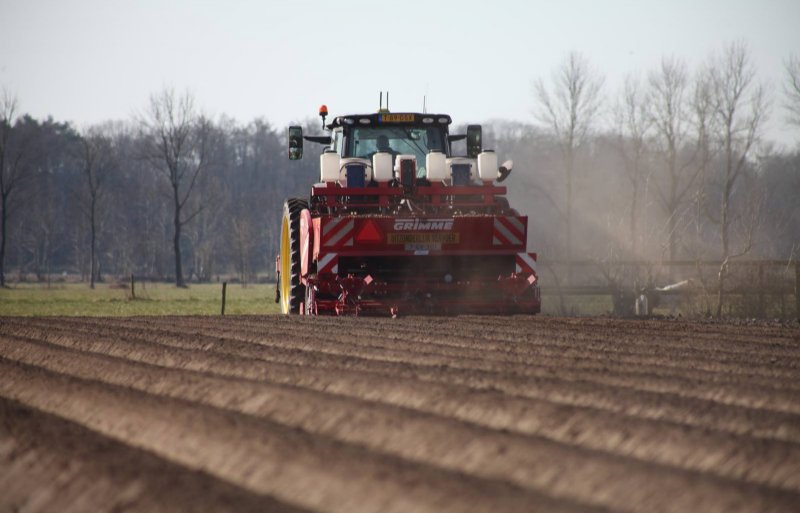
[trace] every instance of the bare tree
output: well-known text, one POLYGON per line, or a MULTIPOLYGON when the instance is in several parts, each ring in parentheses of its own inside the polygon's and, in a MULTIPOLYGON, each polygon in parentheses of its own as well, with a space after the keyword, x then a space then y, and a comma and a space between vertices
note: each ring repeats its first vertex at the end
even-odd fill
POLYGON ((648 75, 650 90, 648 101, 650 108, 650 114, 656 133, 655 139, 665 167, 666 185, 660 182, 656 188, 657 197, 667 217, 667 241, 669 260, 675 260, 679 241, 678 232, 678 222, 681 215, 681 207, 692 190, 700 170, 693 165, 694 153, 686 157, 685 152, 691 141, 691 111, 688 104, 689 96, 688 73, 684 62, 674 58, 663 58, 659 68, 648 75))
MULTIPOLYGON (((730 260, 745 255, 752 247, 752 228, 742 247, 735 253, 732 247, 731 229, 738 216, 732 211, 732 199, 737 182, 745 169, 750 153, 760 136, 760 132, 768 110, 764 87, 755 82, 756 71, 750 59, 747 46, 739 41, 725 47, 720 55, 715 58, 709 70, 713 89, 714 116, 717 122, 723 160, 723 169, 721 174, 719 216, 715 221, 719 225, 722 248, 722 262, 718 277, 718 299, 716 311, 717 316, 721 316, 724 299, 724 286, 730 260)), ((751 213, 748 217, 752 226, 759 216, 751 213)))
POLYGON ((785 106, 788 112, 787 121, 796 127, 800 127, 800 58, 792 54, 785 63, 786 75, 786 81, 784 84, 784 91, 786 99, 785 106))
POLYGON ((170 185, 173 210, 173 248, 175 260, 175 279, 177 287, 186 287, 182 269, 181 244, 181 230, 203 209, 202 205, 186 215, 183 210, 193 191, 199 175, 208 164, 208 141, 210 130, 210 122, 199 114, 195 106, 193 97, 188 91, 178 97, 172 89, 167 89, 151 96, 148 110, 140 120, 140 124, 145 133, 145 156, 167 179, 170 185))
POLYGON ((82 211, 89 222, 90 238, 90 288, 94 289, 97 276, 97 252, 98 214, 99 204, 105 183, 109 175, 116 166, 116 152, 111 138, 105 134, 97 127, 86 131, 79 140, 78 158, 85 181, 86 191, 88 198, 82 206, 82 211))
POLYGON ((27 147, 30 138, 20 133, 19 127, 15 127, 17 102, 17 98, 4 88, 0 93, 0 287, 6 286, 5 270, 6 249, 8 245, 8 224, 12 208, 12 195, 16 193, 21 183, 27 176, 31 168, 26 165, 27 147))
POLYGON ((572 261, 573 202, 575 165, 576 155, 579 149, 586 141, 601 104, 601 90, 605 80, 599 73, 591 68, 587 60, 580 53, 570 52, 564 62, 554 71, 550 87, 546 86, 543 80, 539 79, 534 85, 535 96, 541 105, 538 114, 539 119, 552 129, 558 141, 565 167, 565 187, 566 203, 564 211, 566 258, 572 261))
POLYGON ((692 124, 696 137, 694 157, 696 169, 698 173, 697 186, 694 190, 693 201, 691 207, 693 214, 694 233, 695 237, 689 252, 699 263, 705 251, 704 232, 706 216, 705 211, 707 207, 707 192, 710 165, 718 150, 715 137, 716 123, 712 78, 709 67, 702 67, 696 75, 693 84, 693 92, 691 100, 692 124))
POLYGON ((643 181, 645 159, 648 150, 647 141, 652 124, 652 119, 649 115, 645 95, 638 80, 631 76, 627 76, 623 89, 614 110, 614 115, 617 133, 617 146, 622 154, 625 165, 625 175, 629 180, 631 188, 629 232, 631 254, 635 257, 638 251, 638 233, 637 222, 639 215, 639 207, 638 202, 643 181))

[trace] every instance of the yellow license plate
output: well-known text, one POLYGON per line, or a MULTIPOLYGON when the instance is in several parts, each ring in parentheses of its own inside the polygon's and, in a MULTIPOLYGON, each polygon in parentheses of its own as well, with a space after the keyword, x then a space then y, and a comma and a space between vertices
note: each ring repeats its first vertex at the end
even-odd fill
POLYGON ((449 233, 392 233, 388 234, 388 244, 455 244, 459 243, 459 233, 447 232, 449 233))
POLYGON ((414 114, 384 114, 381 118, 382 122, 414 122, 414 114))

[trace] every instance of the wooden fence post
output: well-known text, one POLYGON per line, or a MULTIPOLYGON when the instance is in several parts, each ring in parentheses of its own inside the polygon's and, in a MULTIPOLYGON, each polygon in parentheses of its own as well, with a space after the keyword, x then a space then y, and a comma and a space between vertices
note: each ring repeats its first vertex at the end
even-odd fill
POLYGON ((131 299, 135 299, 135 280, 134 275, 135 274, 131 273, 130 278, 130 287, 131 299))
POLYGON ((224 316, 225 315, 226 295, 227 282, 223 282, 222 285, 222 296, 221 311, 221 315, 224 316))

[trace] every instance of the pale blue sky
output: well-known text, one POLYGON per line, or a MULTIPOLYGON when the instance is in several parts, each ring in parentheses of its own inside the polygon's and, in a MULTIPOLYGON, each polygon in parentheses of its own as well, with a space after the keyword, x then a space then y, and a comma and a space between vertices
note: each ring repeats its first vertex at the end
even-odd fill
POLYGON ((319 104, 326 103, 333 114, 376 110, 379 90, 391 90, 391 110, 420 110, 426 93, 430 110, 450 113, 456 122, 481 122, 495 117, 530 122, 535 104, 530 85, 536 77, 547 77, 569 50, 581 51, 606 77, 606 93, 612 93, 628 72, 644 73, 656 65, 662 55, 675 55, 695 66, 727 42, 740 38, 748 43, 761 77, 775 94, 769 135, 783 142, 797 141, 782 121, 780 90, 784 60, 792 53, 800 56, 800 0, 530 1, 492 0, 318 1, 230 1, 0 0, 0 85, 17 93, 21 109, 36 116, 49 115, 83 125, 110 119, 123 119, 145 106, 149 94, 167 85, 193 91, 203 109, 211 115, 227 114, 243 122, 262 115, 278 126, 315 114, 319 104))

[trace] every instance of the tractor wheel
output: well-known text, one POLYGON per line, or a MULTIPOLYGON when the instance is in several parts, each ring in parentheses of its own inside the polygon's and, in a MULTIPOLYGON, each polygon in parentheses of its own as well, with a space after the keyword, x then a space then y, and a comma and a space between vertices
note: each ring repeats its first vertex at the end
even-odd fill
POLYGON ((300 214, 302 210, 308 208, 308 203, 304 200, 293 198, 285 202, 281 227, 279 291, 282 314, 297 314, 302 313, 302 309, 305 298, 305 286, 301 283, 300 220, 300 214))

